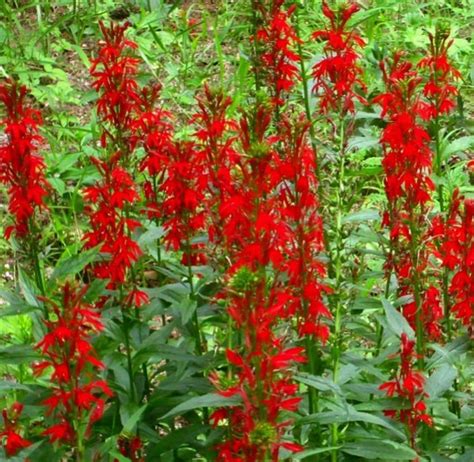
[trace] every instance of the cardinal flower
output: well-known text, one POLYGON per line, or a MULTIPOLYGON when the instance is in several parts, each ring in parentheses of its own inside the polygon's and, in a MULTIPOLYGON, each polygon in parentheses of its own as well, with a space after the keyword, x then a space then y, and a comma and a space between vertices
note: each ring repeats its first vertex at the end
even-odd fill
POLYGON ((26 88, 11 80, 0 84, 0 102, 4 106, 6 113, 4 118, 0 120, 0 127, 4 128, 7 140, 5 144, 0 145, 0 182, 8 187, 9 200, 8 209, 14 220, 14 224, 7 226, 5 232, 7 239, 13 234, 21 238, 25 238, 30 230, 31 222, 35 215, 35 211, 45 208, 45 199, 49 185, 44 174, 45 167, 43 159, 38 153, 38 147, 43 140, 38 130, 42 122, 40 112, 29 107, 27 100, 28 93, 26 88))

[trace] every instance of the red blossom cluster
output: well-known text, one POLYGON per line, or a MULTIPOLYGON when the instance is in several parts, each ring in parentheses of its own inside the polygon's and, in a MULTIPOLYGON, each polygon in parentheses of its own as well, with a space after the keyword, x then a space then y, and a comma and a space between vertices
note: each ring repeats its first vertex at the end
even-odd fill
POLYGON ((44 174, 44 161, 37 151, 42 138, 39 132, 39 127, 42 123, 40 112, 29 107, 27 103, 27 88, 11 80, 0 84, 0 102, 4 105, 5 115, 0 121, 0 127, 4 127, 4 131, 7 137, 7 143, 0 146, 0 182, 8 187, 9 199, 8 210, 14 218, 14 224, 6 227, 5 232, 7 239, 13 234, 23 239, 29 232, 32 219, 36 209, 45 208, 44 200, 49 186, 44 174))
POLYGON ((227 118, 226 112, 232 103, 231 98, 224 95, 222 91, 212 89, 206 85, 202 96, 196 98, 199 110, 193 117, 193 122, 199 126, 195 134, 197 148, 201 153, 207 179, 206 191, 204 208, 207 213, 207 222, 206 227, 209 239, 208 252, 214 257, 219 248, 225 247, 225 241, 226 233, 224 229, 225 223, 224 216, 226 207, 232 207, 231 203, 227 206, 227 201, 234 197, 235 191, 233 179, 233 170, 236 166, 239 158, 234 146, 236 138, 234 133, 238 128, 237 123, 227 118))
POLYGON ((384 383, 378 388, 383 391, 390 397, 396 396, 401 398, 406 402, 407 406, 399 410, 388 410, 384 413, 391 417, 398 416, 399 420, 407 425, 408 430, 412 447, 414 448, 418 423, 423 422, 430 426, 433 424, 432 418, 426 412, 426 405, 423 399, 428 396, 424 391, 424 386, 425 380, 423 374, 413 369, 414 360, 416 356, 415 351, 415 342, 408 339, 407 335, 404 332, 401 337, 400 359, 401 361, 400 368, 393 380, 384 383))
POLYGON ((257 2, 257 7, 261 14, 262 18, 262 26, 257 30, 256 35, 257 48, 260 55, 259 58, 261 62, 257 64, 259 72, 265 75, 267 83, 272 91, 273 100, 274 104, 279 105, 283 104, 282 94, 289 91, 296 83, 300 78, 297 64, 300 58, 293 50, 294 47, 299 40, 290 22, 290 19, 296 8, 296 3, 286 10, 283 5, 285 0, 273 0, 269 2, 257 2))
POLYGON ((29 447, 32 443, 22 436, 19 421, 24 406, 20 403, 17 402, 12 405, 10 409, 1 411, 4 423, 4 427, 0 434, 0 441, 5 450, 7 456, 11 457, 15 455, 24 448, 29 447))
POLYGON ((384 157, 382 162, 385 174, 385 190, 389 204, 382 223, 390 229, 390 240, 391 252, 386 268, 394 271, 399 281, 399 295, 412 296, 413 300, 404 306, 404 315, 413 327, 416 328, 416 317, 421 317, 421 323, 433 338, 440 336, 439 320, 442 316, 438 289, 433 286, 423 288, 420 281, 415 288, 413 282, 421 280, 428 263, 429 252, 427 246, 417 247, 428 238, 429 225, 427 219, 427 214, 430 209, 431 192, 435 189, 431 179, 432 165, 432 153, 429 145, 430 136, 419 120, 425 115, 426 105, 421 99, 420 90, 422 79, 410 63, 402 61, 402 54, 396 54, 389 70, 383 62, 381 65, 387 91, 373 99, 382 106, 382 117, 386 118, 387 124, 382 133, 381 142, 384 149, 384 157), (416 291, 424 300, 416 301, 416 291))
POLYGON ((193 243, 192 239, 204 226, 205 214, 202 207, 207 180, 204 170, 202 153, 198 150, 193 142, 187 141, 179 141, 174 143, 163 163, 162 170, 165 174, 165 178, 159 189, 165 194, 162 206, 163 213, 166 218, 164 222, 164 227, 167 232, 164 240, 175 250, 184 249, 183 263, 193 265, 205 262, 205 257, 199 250, 199 246, 193 243))
POLYGON ((104 368, 103 363, 98 359, 94 348, 91 343, 92 336, 103 330, 99 313, 83 300, 87 287, 78 290, 67 283, 64 287, 62 304, 58 305, 51 300, 42 299, 50 308, 53 319, 43 321, 48 331, 36 347, 45 359, 34 365, 35 375, 41 375, 45 371, 50 369, 51 395, 42 402, 47 408, 47 415, 54 415, 56 422, 43 432, 53 442, 58 441, 71 444, 75 442, 85 424, 87 433, 92 424, 101 418, 104 411, 105 402, 101 395, 113 395, 106 382, 97 377, 97 371, 104 368))
POLYGON ((146 203, 146 212, 148 217, 159 222, 162 218, 163 214, 161 208, 160 194, 159 187, 161 185, 164 174, 163 166, 167 161, 170 152, 174 149, 173 140, 173 130, 171 114, 167 111, 160 107, 155 107, 160 94, 161 89, 161 85, 155 85, 150 88, 146 87, 142 90, 141 99, 141 111, 135 123, 136 133, 141 139, 146 154, 140 165, 140 170, 147 173, 148 177, 143 186, 146 203))
POLYGON ((428 81, 424 84, 423 93, 428 100, 428 104, 425 113, 425 117, 429 119, 433 119, 450 112, 454 109, 456 105, 455 98, 458 93, 457 89, 453 84, 454 81, 461 78, 461 74, 450 62, 448 55, 448 51, 453 42, 449 37, 449 32, 438 26, 434 34, 429 33, 430 45, 428 55, 419 61, 418 67, 428 69, 429 73, 428 81))
POLYGON ((436 255, 441 259, 442 265, 454 273, 450 282, 449 291, 453 303, 450 309, 464 325, 469 326, 472 333, 474 326, 474 201, 470 199, 463 199, 458 190, 454 191, 449 212, 445 222, 440 215, 433 220, 432 233, 433 237, 439 241, 439 251, 436 255))
POLYGON ((287 235, 285 271, 288 277, 288 285, 294 296, 289 304, 290 313, 297 316, 300 336, 312 336, 320 340, 324 344, 329 336, 329 327, 324 323, 324 319, 333 317, 323 302, 323 296, 329 289, 320 282, 326 275, 326 269, 319 257, 324 250, 323 223, 319 213, 317 194, 318 183, 316 176, 315 154, 307 142, 307 134, 310 126, 304 117, 294 120, 283 117, 279 132, 281 157, 278 161, 278 168, 282 176, 281 201, 280 213, 282 221, 288 224, 287 235))
POLYGON ((125 37, 125 33, 131 23, 125 23, 121 25, 113 23, 108 27, 102 22, 98 22, 104 38, 98 53, 98 57, 91 59, 90 75, 95 79, 92 86, 100 95, 97 101, 97 111, 101 120, 105 122, 101 139, 103 148, 112 143, 112 149, 119 152, 119 156, 124 156, 133 150, 131 146, 127 146, 133 138, 131 136, 131 131, 135 121, 137 110, 141 102, 136 76, 138 70, 139 60, 130 53, 137 48, 136 44, 125 37))
POLYGON ((292 364, 305 361, 304 348, 288 346, 284 338, 278 335, 278 328, 289 316, 288 304, 293 298, 282 277, 285 267, 284 252, 288 227, 282 222, 278 205, 280 199, 274 192, 282 177, 277 166, 277 155, 273 146, 277 138, 267 136, 267 131, 273 113, 261 105, 254 117, 246 116, 240 122, 239 138, 243 153, 238 160, 239 174, 234 176, 235 192, 221 209, 227 244, 232 264, 227 273, 226 295, 229 313, 242 337, 242 343, 239 348, 227 349, 227 358, 234 372, 230 378, 214 377, 215 386, 223 396, 239 396, 242 401, 242 405, 219 409, 210 418, 216 426, 222 421, 228 423, 230 437, 218 447, 219 452, 218 461, 245 461, 278 460, 280 448, 296 451, 301 449, 299 445, 284 440, 284 432, 290 422, 281 420, 282 411, 296 411, 301 398, 295 396, 298 387, 292 382, 290 368, 292 364))
POLYGON ((360 57, 357 48, 365 45, 364 40, 353 30, 347 30, 347 24, 351 17, 360 9, 356 3, 351 2, 339 5, 338 10, 332 10, 324 0, 322 6, 323 15, 328 18, 330 23, 327 29, 314 32, 313 38, 324 41, 325 45, 324 49, 325 57, 314 65, 312 74, 315 81, 313 91, 317 92, 321 98, 320 111, 324 113, 334 110, 343 115, 349 112, 354 112, 354 101, 358 100, 365 104, 365 99, 357 92, 366 89, 361 79, 362 69, 358 62, 360 57))
POLYGON ((109 255, 108 260, 95 263, 94 272, 98 278, 110 278, 111 283, 124 283, 127 269, 140 257, 141 251, 137 243, 130 237, 130 233, 141 225, 138 221, 127 217, 124 212, 125 206, 136 203, 139 197, 132 177, 125 169, 117 165, 113 166, 96 158, 91 158, 92 162, 96 165, 102 177, 100 182, 86 188, 85 195, 90 204, 96 204, 96 208, 89 207, 88 212, 90 220, 91 228, 84 236, 87 248, 100 247, 101 252, 109 255))
POLYGON ((98 53, 98 57, 92 60, 90 72, 94 80, 93 86, 99 93, 97 104, 97 110, 103 132, 101 138, 102 148, 109 150, 105 160, 92 158, 101 176, 99 182, 85 189, 85 195, 90 204, 86 208, 91 224, 91 230, 84 235, 86 249, 98 246, 103 254, 108 255, 108 259, 97 263, 94 267, 95 275, 100 278, 110 278, 111 286, 125 281, 127 271, 141 255, 141 250, 130 234, 141 224, 129 216, 129 211, 139 198, 132 176, 126 168, 132 160, 129 156, 133 153, 137 140, 136 131, 137 115, 140 111, 142 101, 135 78, 139 61, 131 56, 127 55, 127 51, 136 48, 135 44, 124 37, 128 24, 122 26, 111 24, 109 28, 99 23, 104 37, 104 42, 98 53))
MULTIPOLYGON (((144 462, 145 460, 142 455, 143 449, 143 444, 140 437, 136 436, 129 439, 125 437, 120 437, 118 441, 118 447, 120 454, 128 458, 132 462, 144 462)), ((119 462, 117 458, 113 462, 119 462)))

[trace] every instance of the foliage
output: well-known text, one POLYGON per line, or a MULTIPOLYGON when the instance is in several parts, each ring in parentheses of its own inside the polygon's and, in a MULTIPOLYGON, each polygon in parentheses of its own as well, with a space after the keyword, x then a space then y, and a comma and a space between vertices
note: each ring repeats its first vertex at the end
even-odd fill
POLYGON ((0 173, 2 208, 0 319, 0 382, 2 417, 0 458, 15 461, 268 461, 272 460, 350 461, 357 460, 470 461, 474 458, 472 341, 474 334, 474 96, 473 0, 402 1, 180 0, 128 0, 122 4, 106 0, 7 0, 0 3, 0 173))

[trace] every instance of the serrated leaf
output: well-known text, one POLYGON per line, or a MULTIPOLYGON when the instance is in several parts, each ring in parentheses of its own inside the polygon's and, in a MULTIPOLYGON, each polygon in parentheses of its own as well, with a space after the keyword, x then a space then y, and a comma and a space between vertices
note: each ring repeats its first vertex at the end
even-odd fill
POLYGON ((295 380, 306 385, 321 391, 330 391, 338 395, 342 395, 342 391, 340 387, 330 379, 326 377, 320 377, 308 374, 300 373, 294 377, 295 380))
POLYGON ((351 213, 345 216, 342 220, 344 224, 349 223, 358 223, 370 221, 375 221, 373 220, 380 221, 380 214, 378 210, 374 209, 366 209, 364 210, 360 210, 356 212, 351 213))
POLYGON ((450 389, 454 382, 457 376, 457 369, 447 363, 438 369, 431 375, 427 378, 425 386, 425 390, 428 394, 430 399, 435 399, 441 396, 445 392, 450 389))
POLYGON ((400 337, 404 332, 410 340, 415 338, 415 334, 413 330, 403 315, 398 311, 394 307, 391 302, 386 299, 382 297, 382 302, 385 312, 388 325, 391 330, 395 334, 400 337))
POLYGON ((186 297, 174 305, 177 310, 180 314, 183 325, 186 325, 191 319, 193 315, 197 308, 197 302, 189 297, 186 297))
POLYGON ((39 354, 29 345, 13 345, 0 349, 0 364, 17 364, 30 363, 34 361, 39 359, 39 354))
POLYGON ((52 274, 51 279, 53 281, 58 279, 62 279, 67 276, 74 275, 83 270, 86 266, 94 261, 99 252, 99 248, 94 248, 82 252, 77 255, 68 258, 62 261, 57 265, 52 274))
POLYGON ((395 442, 389 441, 365 440, 367 441, 362 441, 347 443, 343 446, 342 451, 348 454, 360 457, 364 459, 385 461, 390 460, 413 460, 417 457, 417 453, 412 449, 406 445, 400 444, 395 442))
POLYGON ((41 303, 37 298, 37 288, 33 282, 21 268, 19 268, 19 282, 20 290, 25 299, 30 306, 41 307, 41 303))
POLYGON ((334 446, 330 447, 327 447, 315 449, 309 449, 296 453, 291 456, 291 460, 302 460, 308 457, 326 452, 335 451, 333 450, 338 450, 343 446, 334 446))
POLYGON ((225 397, 215 393, 210 393, 205 395, 191 398, 175 407, 162 417, 161 419, 165 419, 188 412, 189 411, 206 407, 227 407, 239 404, 241 401, 240 397, 236 396, 230 397, 225 397))
POLYGON ((389 430, 393 433, 397 435, 400 439, 404 439, 404 434, 395 427, 392 422, 387 419, 371 414, 355 410, 352 406, 347 406, 346 408, 333 411, 321 412, 303 417, 297 421, 298 425, 308 424, 315 422, 325 425, 336 423, 363 422, 381 426, 389 430))
POLYGON ((460 431, 454 431, 447 434, 442 437, 439 441, 439 448, 448 447, 474 447, 474 428, 467 428, 460 431))
POLYGON ((456 153, 460 152, 465 151, 474 146, 474 136, 465 136, 458 138, 446 145, 446 146, 443 150, 443 156, 446 161, 450 156, 456 153))
POLYGON ((0 381, 0 390, 21 390, 31 392, 31 388, 27 386, 20 383, 9 381, 0 381))
POLYGON ((208 427, 201 424, 196 424, 194 425, 190 425, 176 430, 165 436, 162 440, 152 447, 151 451, 148 451, 148 457, 159 457, 164 452, 179 447, 184 444, 193 442, 196 438, 198 436, 208 431, 208 427))
POLYGON ((141 416, 149 404, 145 404, 138 409, 130 416, 128 418, 124 424, 123 426, 123 430, 122 430, 125 434, 129 434, 133 431, 141 416))

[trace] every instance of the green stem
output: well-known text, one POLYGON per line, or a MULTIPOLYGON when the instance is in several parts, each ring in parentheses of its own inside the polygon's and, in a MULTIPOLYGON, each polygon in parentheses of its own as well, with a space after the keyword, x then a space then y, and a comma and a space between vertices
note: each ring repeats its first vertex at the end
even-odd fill
MULTIPOLYGON (((451 310, 449 292, 449 269, 445 266, 443 266, 442 283, 442 295, 443 299, 444 315, 448 341, 452 340, 450 312, 451 310)), ((440 138, 440 128, 439 119, 438 115, 435 119, 434 129, 435 133, 435 173, 439 181, 441 178, 443 171, 442 154, 440 138)), ((444 201, 444 188, 442 183, 440 182, 437 190, 439 206, 443 221, 446 223, 446 212, 447 212, 444 201)))
MULTIPOLYGON (((131 397, 131 401, 134 402, 136 401, 136 396, 134 380, 133 375, 133 371, 131 353, 131 348, 128 327, 124 325, 125 342, 127 361, 127 365, 130 385, 131 397)), ((125 324, 125 318, 124 321, 125 324)))
MULTIPOLYGON (((342 225, 344 203, 343 199, 344 189, 345 157, 345 137, 346 137, 344 117, 341 112, 339 119, 340 128, 339 139, 339 168, 337 173, 338 181, 336 196, 336 218, 335 241, 336 246, 334 260, 334 268, 335 286, 333 299, 335 300, 334 337, 333 356, 333 381, 337 383, 342 344, 342 340, 341 336, 342 326, 343 305, 341 297, 341 288, 343 276, 342 271, 343 233, 343 223, 342 225)), ((337 447, 339 439, 338 425, 335 422, 331 427, 331 442, 333 446, 337 447)), ((331 452, 331 461, 336 462, 338 458, 338 450, 336 449, 331 452)))
MULTIPOLYGON (((302 45, 299 40, 297 43, 297 49, 300 65, 300 71, 303 87, 303 98, 306 117, 309 123, 310 142, 314 153, 316 168, 316 175, 319 180, 319 165, 316 147, 316 136, 313 123, 312 122, 312 118, 310 106, 310 97, 308 87, 308 76, 306 70, 302 45)), ((300 39, 299 16, 299 8, 296 15, 295 29, 298 39, 300 39)), ((320 187, 317 194, 321 195, 320 187)), ((321 197, 319 197, 320 201, 321 203, 321 197)))
MULTIPOLYGON (((197 298, 194 285, 193 279, 193 275, 191 263, 191 248, 189 236, 186 241, 186 251, 188 254, 187 262, 188 276, 188 281, 190 289, 190 296, 191 300, 196 302, 196 307, 193 314, 194 334, 197 353, 201 356, 204 354, 204 346, 203 339, 200 327, 199 319, 197 309, 197 298)), ((203 407, 204 423, 208 423, 209 419, 209 412, 207 407, 203 407)))
MULTIPOLYGON (((193 315, 194 333, 196 349, 200 357, 204 352, 203 345, 203 341, 201 333, 198 315, 196 305, 193 315)), ((194 286, 193 277, 192 267, 190 261, 191 253, 191 249, 189 237, 186 242, 186 252, 188 255, 187 259, 188 263, 187 265, 188 275, 188 282, 190 289, 190 296, 191 300, 197 302, 197 299, 194 286)))
MULTIPOLYGON (((253 68, 254 73, 255 85, 256 93, 258 93, 260 89, 260 78, 258 70, 259 64, 260 66, 259 59, 259 52, 257 42, 254 38, 253 43, 253 52, 254 70, 253 68)), ((257 4, 258 3, 256 0, 252 0, 252 28, 253 36, 255 37, 258 29, 257 4)))
POLYGON ((413 271, 412 277, 413 283, 413 288, 416 310, 416 317, 415 321, 416 333, 416 347, 418 358, 418 366, 420 370, 424 370, 425 338, 422 308, 422 291, 420 277, 418 270, 418 251, 420 247, 419 237, 417 227, 414 221, 414 214, 411 208, 409 217, 410 223, 409 222, 411 236, 410 247, 410 255, 413 271))

